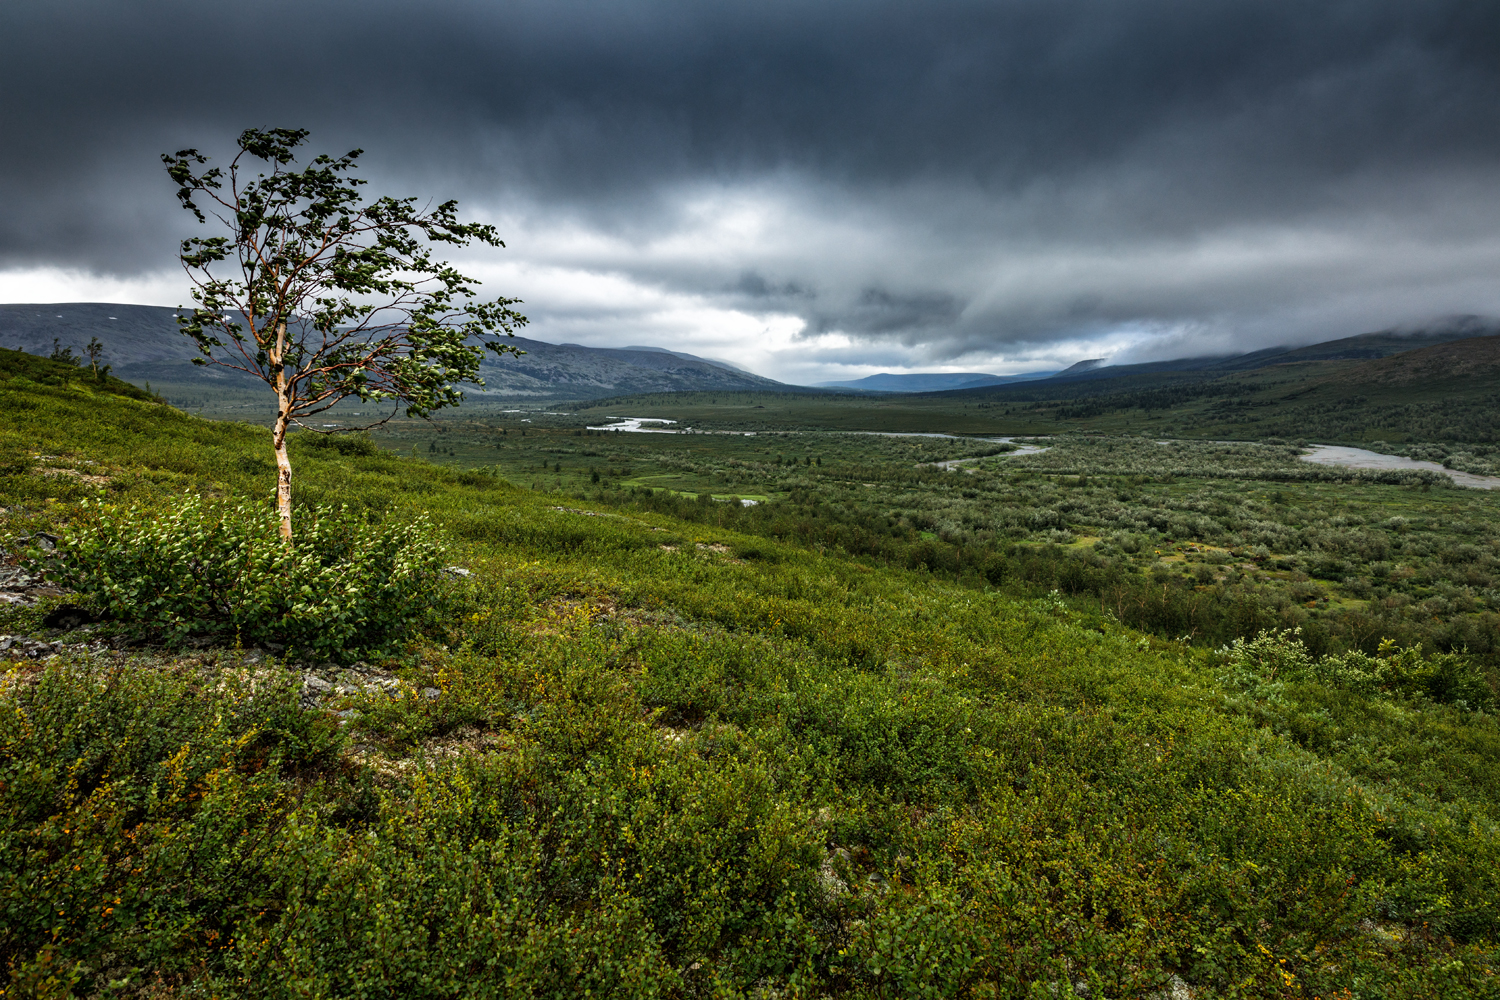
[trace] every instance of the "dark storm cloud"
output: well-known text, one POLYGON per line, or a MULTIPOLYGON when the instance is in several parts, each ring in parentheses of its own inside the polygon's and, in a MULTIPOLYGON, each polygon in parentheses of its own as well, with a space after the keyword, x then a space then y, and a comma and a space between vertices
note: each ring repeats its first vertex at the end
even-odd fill
POLYGON ((1246 268, 1183 267, 1203 235, 1256 227, 1348 236, 1382 218, 1414 246, 1475 239, 1500 213, 1492 193, 1500 150, 1500 5, 1460 2, 1256 0, 1015 0, 980 3, 777 2, 539 3, 11 3, 0 14, 0 266, 50 264, 125 273, 168 266, 182 224, 155 154, 185 145, 219 148, 245 125, 306 125, 320 148, 367 147, 370 173, 406 191, 525 205, 531 219, 557 218, 640 243, 674 227, 674 197, 690 186, 782 175, 790 189, 829 193, 885 222, 883 237, 855 254, 805 259, 616 263, 645 281, 738 304, 771 301, 822 329, 928 344, 935 357, 1010 342, 1095 334, 1123 324, 1183 324, 1218 315, 1249 323, 1269 304, 1317 296, 1304 286, 1326 266, 1357 295, 1359 259, 1250 255, 1246 268), (997 291, 990 272, 1052 260, 1021 288, 997 291))
POLYGON ((959 316, 961 305, 953 296, 941 293, 916 294, 894 294, 882 288, 864 288, 848 309, 834 316, 816 316, 812 327, 820 332, 838 329, 855 330, 872 333, 915 332, 952 324, 959 316))
POLYGON ((756 271, 746 271, 726 290, 732 294, 745 297, 752 301, 776 300, 780 301, 815 298, 815 293, 794 281, 778 284, 768 281, 766 277, 756 271))

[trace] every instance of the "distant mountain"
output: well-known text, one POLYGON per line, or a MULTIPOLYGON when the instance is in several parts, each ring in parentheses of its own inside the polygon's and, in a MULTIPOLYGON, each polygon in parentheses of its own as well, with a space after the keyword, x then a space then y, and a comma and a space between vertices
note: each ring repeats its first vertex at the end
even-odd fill
POLYGON ((550 344, 520 337, 508 341, 526 352, 522 357, 487 360, 480 370, 487 388, 468 392, 475 397, 586 399, 649 392, 784 389, 781 383, 717 362, 663 349, 635 347, 612 349, 550 344))
MULTIPOLYGON (((700 361, 739 372, 751 374, 747 369, 728 361, 712 358, 705 358, 685 353, 652 346, 630 345, 622 349, 633 351, 647 351, 671 354, 682 359, 700 361)), ((563 345, 567 346, 578 346, 576 345, 563 345)))
POLYGON ((1272 365, 1308 361, 1373 359, 1386 357, 1436 344, 1489 336, 1500 335, 1500 320, 1472 315, 1461 315, 1441 319, 1416 327, 1390 329, 1299 347, 1274 347, 1238 355, 1185 358, 1128 365, 1108 365, 1101 362, 1082 362, 1054 376, 1052 382, 1067 379, 1111 379, 1134 375, 1194 371, 1223 373, 1254 370, 1272 365))
MULTIPOLYGON (((653 347, 607 349, 551 344, 518 336, 509 342, 527 352, 519 358, 487 359, 480 368, 487 387, 467 389, 470 398, 584 399, 646 392, 781 389, 783 384, 720 362, 653 347)), ((175 308, 101 303, 69 303, 61 304, 0 304, 0 345, 42 355, 52 352, 54 339, 78 353, 95 336, 105 345, 105 359, 125 381, 191 389, 234 389, 256 385, 249 377, 215 366, 192 365, 193 344, 177 331, 175 308)))
POLYGON ((1106 365, 1108 360, 1102 358, 1079 361, 1061 372, 1056 373, 1053 377, 1067 377, 1092 371, 1106 365))
POLYGON ((1088 383, 1125 378, 1149 382, 1151 377, 1181 373, 1201 373, 1208 376, 1255 370, 1273 365, 1310 361, 1378 359, 1443 343, 1500 335, 1500 320, 1470 315, 1447 317, 1420 326, 1385 330, 1301 347, 1278 346, 1238 355, 1182 358, 1125 365, 1110 365, 1106 359, 1087 359, 1058 372, 1039 372, 1013 376, 1000 376, 977 373, 896 375, 881 374, 854 381, 818 383, 819 387, 861 391, 917 393, 972 391, 993 391, 1010 398, 1044 398, 1060 383, 1088 383))
MULTIPOLYGON (((1086 370, 1071 369, 1044 380, 951 390, 935 395, 963 395, 987 402, 1035 402, 1045 400, 1078 400, 1112 394, 1138 392, 1241 375, 1276 368, 1304 365, 1312 369, 1300 374, 1289 372, 1295 380, 1307 380, 1298 392, 1310 392, 1315 384, 1333 391, 1331 383, 1324 381, 1335 376, 1330 364, 1338 368, 1337 378, 1352 377, 1358 362, 1410 356, 1425 349, 1455 342, 1495 344, 1500 350, 1500 320, 1471 316, 1448 317, 1418 327, 1396 328, 1300 347, 1275 347, 1239 355, 1184 358, 1128 365, 1103 365, 1086 370)), ((1390 371, 1403 370, 1397 364, 1390 371)))
POLYGON ((844 389, 860 391, 904 393, 937 391, 980 387, 1041 379, 1057 373, 1051 372, 1037 372, 1010 376, 979 373, 937 373, 895 374, 883 373, 856 380, 817 383, 814 387, 844 389))
MULTIPOLYGON (((1302 362, 1408 359, 1356 375, 1356 368, 1340 373, 1339 378, 1366 378, 1392 385, 1394 379, 1461 378, 1463 372, 1480 372, 1488 351, 1500 349, 1500 319, 1455 315, 1416 327, 1397 328, 1300 347, 1276 347, 1234 356, 1187 358, 1130 365, 1107 365, 1094 358, 1062 371, 1003 376, 982 373, 882 374, 847 382, 824 383, 823 389, 908 393, 963 392, 1008 399, 1072 398, 1146 387, 1174 380, 1211 378, 1302 362), (1425 352, 1429 348, 1460 343, 1449 351, 1425 352)), ((149 382, 171 399, 259 388, 251 378, 217 367, 192 365, 192 344, 178 332, 173 308, 102 303, 0 304, 0 346, 42 355, 52 352, 54 339, 78 354, 93 336, 102 342, 115 375, 138 386, 149 382)), ((468 390, 472 399, 583 400, 652 392, 762 390, 811 392, 818 390, 787 386, 719 361, 645 345, 613 349, 551 344, 518 336, 511 342, 528 353, 518 358, 487 359, 481 370, 487 388, 468 390)))
POLYGON ((113 366, 113 374, 131 383, 191 383, 209 386, 251 385, 249 378, 225 369, 196 366, 190 362, 195 350, 191 342, 178 331, 174 308, 103 303, 64 303, 60 304, 0 304, 0 346, 19 349, 35 355, 47 355, 53 351, 54 340, 77 355, 94 336, 105 346, 103 362, 113 366))

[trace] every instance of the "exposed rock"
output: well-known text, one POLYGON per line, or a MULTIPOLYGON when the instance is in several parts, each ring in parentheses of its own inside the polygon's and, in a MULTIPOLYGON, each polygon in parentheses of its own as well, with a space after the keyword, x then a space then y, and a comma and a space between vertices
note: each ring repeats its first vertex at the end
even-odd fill
POLYGON ((67 592, 47 584, 41 576, 27 572, 21 563, 26 549, 34 547, 48 552, 55 551, 58 538, 45 532, 37 532, 31 535, 19 536, 12 540, 13 551, 0 551, 0 603, 32 605, 43 597, 62 596, 67 592))
POLYGON ((18 545, 31 544, 45 551, 51 552, 55 550, 60 539, 56 536, 39 531, 29 536, 20 536, 16 541, 18 545))
POLYGON ((849 886, 837 872, 834 862, 835 856, 847 866, 850 860, 849 852, 842 848, 835 848, 831 853, 825 856, 820 867, 819 880, 829 901, 836 901, 850 894, 849 886))
POLYGON ((106 648, 103 643, 87 644, 66 644, 60 641, 41 640, 23 636, 0 635, 0 660, 40 659, 69 651, 92 652, 106 648))
MULTIPOLYGON (((328 662, 316 666, 302 668, 302 688, 301 707, 306 710, 314 710, 346 698, 372 696, 401 697, 401 681, 395 675, 376 670, 362 661, 347 668, 328 662)), ((422 693, 438 690, 433 688, 425 688, 422 693)))

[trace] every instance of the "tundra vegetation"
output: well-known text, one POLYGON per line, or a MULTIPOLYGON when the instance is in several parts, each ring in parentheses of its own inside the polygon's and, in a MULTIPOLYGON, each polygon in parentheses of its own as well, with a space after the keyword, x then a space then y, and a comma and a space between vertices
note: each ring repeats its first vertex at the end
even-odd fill
POLYGON ((1500 664, 1500 541, 1491 527, 1500 515, 1500 494, 1452 487, 1441 475, 1423 471, 1362 471, 1310 464, 1296 443, 1161 441, 1130 436, 1066 435, 1032 441, 1045 452, 1011 455, 1012 446, 986 440, 813 431, 666 435, 588 431, 573 415, 532 412, 393 426, 380 439, 392 448, 461 467, 485 466, 518 485, 674 516, 942 576, 1026 598, 1058 590, 1068 600, 1159 636, 1213 648, 1267 629, 1301 629, 1302 641, 1319 655, 1357 650, 1372 654, 1384 638, 1436 652, 1464 652, 1490 668, 1500 664), (749 506, 705 502, 709 497, 770 501, 749 506), (938 464, 964 461, 961 473, 938 464))
MULTIPOLYGON (((1494 564, 1486 534, 1452 529, 1492 516, 1488 493, 1300 468, 1286 445, 1156 452, 1150 441, 1067 441, 1027 457, 982 442, 845 436, 592 435, 570 418, 526 414, 377 445, 293 434, 301 511, 330 510, 381 533, 428 518, 443 563, 469 571, 431 578, 355 668, 391 673, 394 686, 349 686, 310 703, 308 672, 280 642, 116 617, 62 633, 43 624, 66 595, 0 610, 4 633, 61 640, 60 654, 6 662, 0 694, 0 945, 8 996, 428 996, 1493 997, 1500 926, 1500 742, 1490 661, 1419 634, 1347 642, 1318 605, 1226 641, 1141 631, 1089 590, 1049 585, 1062 567, 1100 567, 1205 601, 1221 586, 1269 596, 1308 583, 1335 603, 1378 601, 1494 564), (1365 537, 1392 569, 1362 597, 1303 560, 1340 557, 1359 578, 1365 537), (1102 450, 1120 463, 1097 475, 1075 465, 1102 450), (752 507, 713 501, 718 487, 764 500, 752 507), (978 457, 974 474, 917 464, 978 457), (1058 511, 1057 523, 1020 521, 1020 511, 1058 511)), ((193 509, 251 526, 271 508, 265 428, 191 417, 66 364, 0 352, 0 499, 11 551, 57 536, 56 560, 81 552, 110 524, 165 524, 193 509)))

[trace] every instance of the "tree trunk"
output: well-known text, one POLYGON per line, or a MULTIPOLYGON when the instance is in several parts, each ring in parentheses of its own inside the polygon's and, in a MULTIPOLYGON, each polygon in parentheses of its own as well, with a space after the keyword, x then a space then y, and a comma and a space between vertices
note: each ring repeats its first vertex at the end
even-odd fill
POLYGON ((277 468, 277 481, 276 494, 277 508, 281 523, 280 534, 284 542, 288 544, 292 542, 291 471, 285 440, 288 423, 287 407, 284 397, 279 397, 278 414, 273 433, 273 439, 277 468))
POLYGON ((292 545, 291 468, 286 446, 286 436, 292 413, 292 402, 282 362, 284 357, 286 334, 286 326, 283 322, 278 325, 276 347, 272 360, 275 369, 278 410, 273 432, 273 443, 277 467, 277 487, 276 492, 277 508, 280 519, 280 536, 287 545, 292 545))

